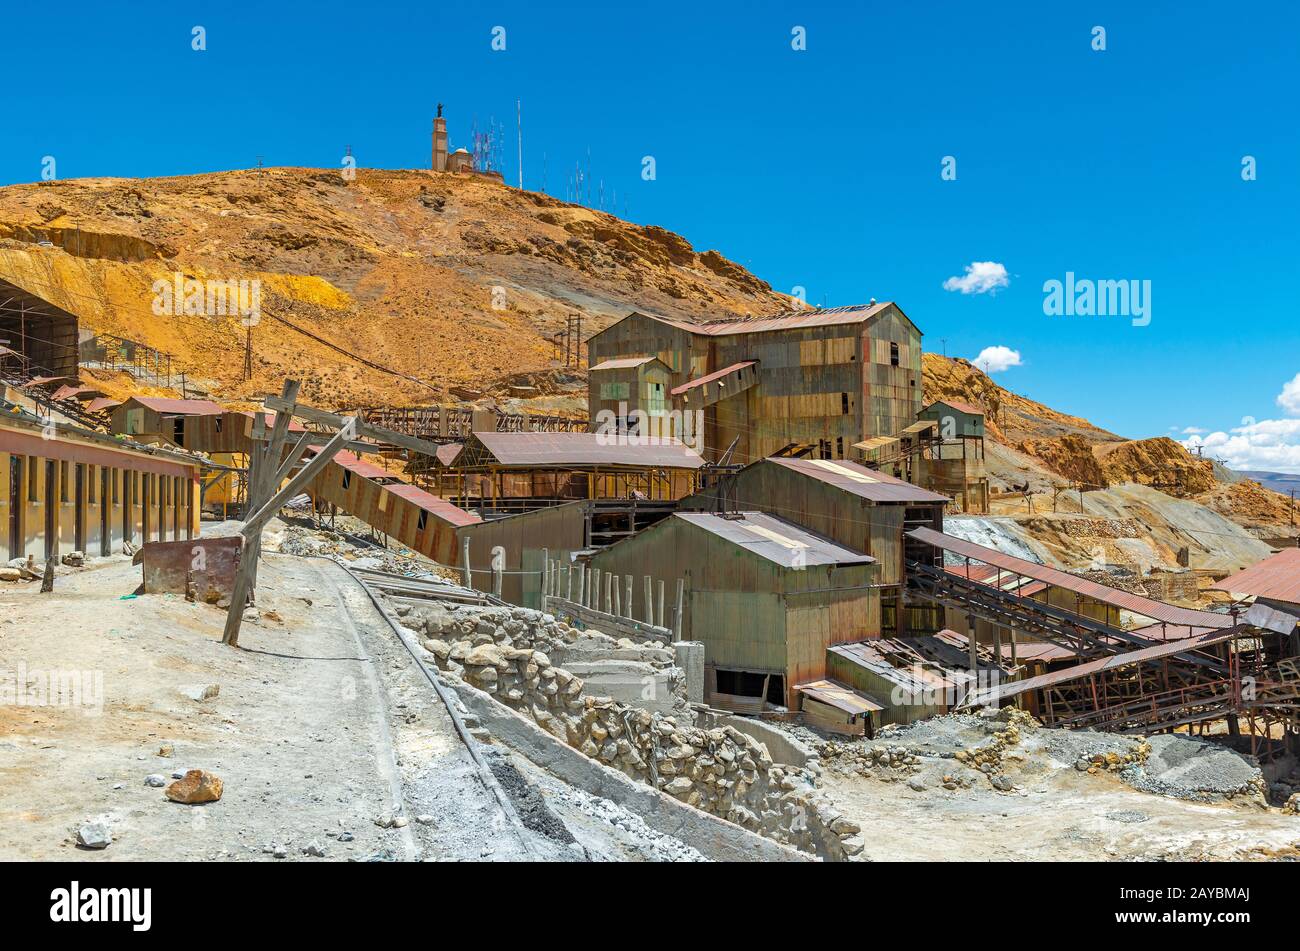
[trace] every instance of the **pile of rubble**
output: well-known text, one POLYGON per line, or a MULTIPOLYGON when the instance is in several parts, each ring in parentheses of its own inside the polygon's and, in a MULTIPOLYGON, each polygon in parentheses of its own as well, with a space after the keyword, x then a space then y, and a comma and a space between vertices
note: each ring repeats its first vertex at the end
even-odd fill
MULTIPOLYGON (((547 651, 602 635, 577 630, 551 616, 523 608, 487 608, 467 605, 405 612, 406 625, 422 624, 427 638, 422 642, 440 669, 488 693, 557 738, 598 761, 701 810, 727 819, 742 827, 828 859, 840 860, 863 851, 859 827, 840 816, 814 787, 815 775, 805 768, 775 765, 767 747, 731 726, 705 730, 693 726, 688 712, 675 716, 638 708, 609 698, 585 695, 583 681, 552 661, 547 651)), ((622 641, 606 638, 612 647, 622 646, 622 641)))
MULTIPOLYGON (((842 774, 853 773, 886 781, 908 780, 912 788, 923 789, 926 784, 913 777, 921 771, 924 764, 916 749, 905 745, 887 743, 870 745, 864 743, 829 740, 817 744, 817 749, 826 767, 842 774)), ((1009 748, 1019 745, 1023 732, 1039 728, 1038 721, 1025 711, 1008 707, 998 711, 983 725, 990 734, 988 742, 959 749, 930 752, 942 759, 950 759, 985 775, 996 789, 1007 792, 1014 784, 1001 774, 1004 754, 1009 748)), ((940 785, 949 790, 971 787, 976 781, 974 774, 951 771, 942 776, 940 785)), ((965 717, 975 723, 975 718, 965 717)))

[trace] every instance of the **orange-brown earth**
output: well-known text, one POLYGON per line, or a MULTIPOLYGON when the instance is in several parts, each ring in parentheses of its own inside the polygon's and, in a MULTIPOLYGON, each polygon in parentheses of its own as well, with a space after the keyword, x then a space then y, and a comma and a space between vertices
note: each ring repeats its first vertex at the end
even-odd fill
MULTIPOLYGON (((84 328, 134 339, 171 354, 195 388, 234 405, 248 405, 292 375, 303 380, 303 398, 326 406, 401 404, 446 399, 449 387, 499 398, 533 394, 537 409, 582 411, 584 374, 561 367, 554 341, 571 315, 582 315, 584 338, 635 308, 689 319, 773 313, 790 308, 790 300, 716 251, 698 252, 677 234, 478 177, 411 171, 358 170, 351 181, 337 171, 279 168, 154 179, 86 179, 0 187, 0 275, 78 315, 84 328), (157 316, 153 283, 179 275, 200 280, 261 280, 263 321, 254 329, 254 378, 243 380, 244 329, 236 316, 157 316)), ((1091 487, 1136 482, 1203 503, 1261 533, 1285 534, 1291 520, 1291 500, 1252 483, 1222 484, 1209 461, 1197 459, 1168 437, 1132 441, 1007 390, 964 360, 924 355, 925 397, 960 399, 986 408, 992 465, 999 485, 1083 483, 1091 487)), ((113 396, 150 390, 123 374, 89 370, 84 374, 113 396)))
POLYGON ((305 398, 333 405, 428 402, 452 386, 486 389, 506 376, 553 369, 556 337, 572 314, 582 314, 584 337, 637 307, 691 317, 770 313, 789 307, 789 300, 715 251, 697 252, 679 235, 476 177, 413 171, 358 170, 351 182, 335 171, 279 168, 156 179, 83 179, 0 188, 0 276, 78 314, 84 327, 137 340, 174 355, 175 362, 218 397, 237 402, 266 392, 291 373, 302 377, 305 398), (156 316, 153 283, 178 274, 201 280, 261 280, 263 321, 254 331, 254 379, 243 381, 244 330, 236 316, 156 316), (331 348, 330 344, 394 372, 379 371, 331 348))

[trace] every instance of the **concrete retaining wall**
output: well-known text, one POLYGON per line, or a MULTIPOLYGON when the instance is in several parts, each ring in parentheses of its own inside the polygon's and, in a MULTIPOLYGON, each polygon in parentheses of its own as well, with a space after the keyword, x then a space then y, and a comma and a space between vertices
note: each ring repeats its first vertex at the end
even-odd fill
POLYGON ((493 736, 564 781, 587 792, 615 802, 639 815, 652 829, 673 836, 714 861, 814 861, 812 857, 679 802, 591 759, 554 737, 483 692, 456 678, 443 679, 457 694, 467 709, 479 718, 484 728, 493 736))
POLYGON ((820 760, 815 751, 778 728, 754 719, 714 710, 702 710, 697 714, 696 725, 703 729, 711 729, 729 726, 766 745, 775 763, 803 767, 820 760))

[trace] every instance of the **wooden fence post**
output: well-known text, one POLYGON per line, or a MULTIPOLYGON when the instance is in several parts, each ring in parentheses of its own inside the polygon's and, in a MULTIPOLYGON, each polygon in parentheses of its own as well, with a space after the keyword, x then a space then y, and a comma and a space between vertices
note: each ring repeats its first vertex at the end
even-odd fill
POLYGON ((657 611, 657 625, 660 627, 666 627, 665 606, 665 583, 663 579, 659 579, 657 583, 657 600, 658 604, 657 611))
POLYGON ((630 573, 625 579, 625 583, 626 603, 625 601, 626 612, 625 616, 629 618, 633 617, 633 586, 634 578, 630 573))
POLYGON ((470 561, 470 539, 467 537, 463 539, 462 554, 463 582, 466 588, 473 588, 470 561))
POLYGON ((645 616, 647 623, 654 625, 653 583, 650 575, 644 576, 644 588, 645 616))

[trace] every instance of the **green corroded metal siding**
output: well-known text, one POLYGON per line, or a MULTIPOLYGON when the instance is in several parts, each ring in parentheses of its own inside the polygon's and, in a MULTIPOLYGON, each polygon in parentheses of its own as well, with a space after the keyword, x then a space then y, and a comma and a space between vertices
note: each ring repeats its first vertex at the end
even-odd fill
POLYGON ((725 669, 784 673, 787 687, 825 675, 825 646, 841 641, 861 639, 879 632, 879 591, 873 588, 874 564, 814 565, 801 569, 783 566, 679 517, 669 518, 594 555, 590 566, 623 577, 632 574, 634 591, 640 591, 643 574, 662 580, 671 594, 679 577, 685 580, 686 596, 682 638, 705 643, 705 663, 725 669))

